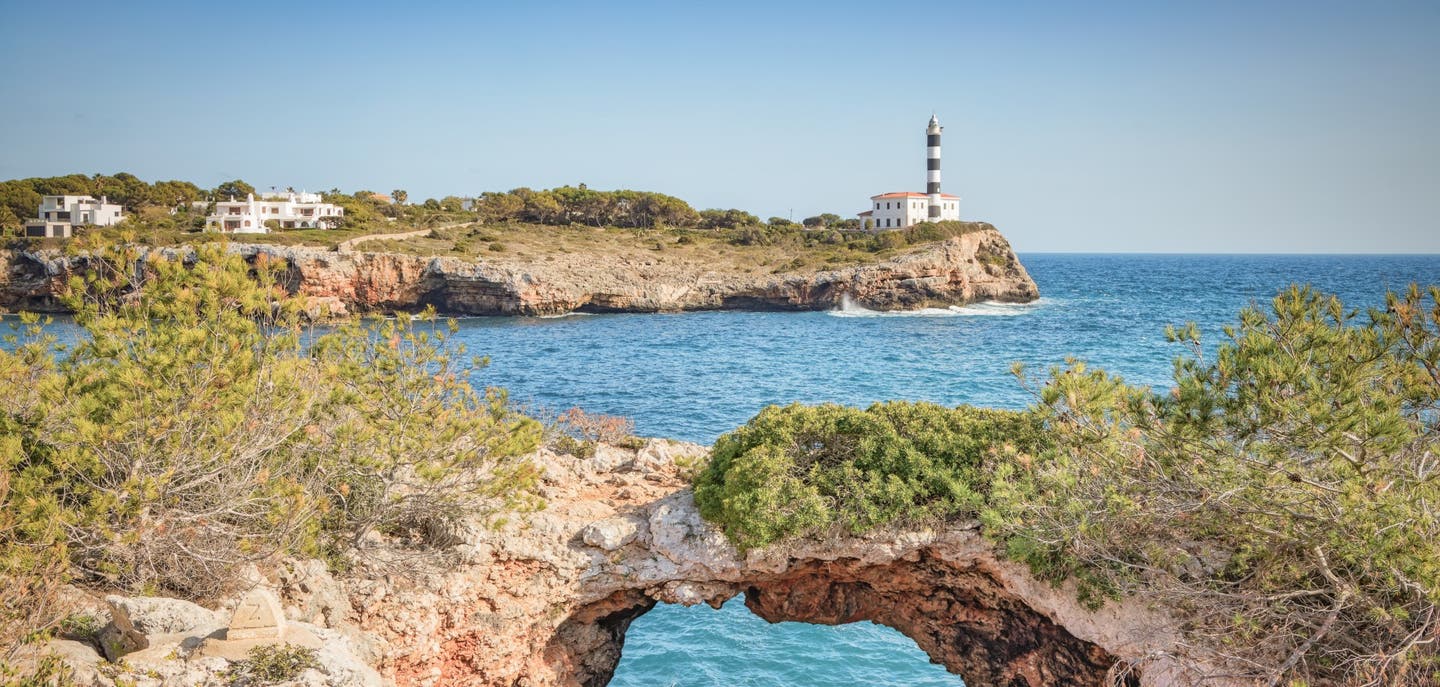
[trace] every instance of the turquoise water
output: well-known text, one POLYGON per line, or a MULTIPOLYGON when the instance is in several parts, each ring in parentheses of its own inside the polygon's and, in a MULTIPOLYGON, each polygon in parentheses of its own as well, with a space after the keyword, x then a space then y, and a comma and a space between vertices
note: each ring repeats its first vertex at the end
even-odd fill
MULTIPOLYGON (((1342 295, 1353 306, 1381 305, 1385 287, 1400 288, 1412 281, 1440 284, 1440 256, 1235 256, 1055 255, 1021 255, 1045 297, 1033 305, 982 305, 910 315, 885 315, 860 311, 832 313, 732 313, 578 316, 549 319, 469 319, 462 322, 461 336, 474 352, 492 356, 485 382, 507 387, 519 401, 559 408, 572 406, 633 417, 640 433, 709 443, 771 403, 832 401, 860 405, 896 398, 1007 407, 1025 406, 1028 397, 1008 372, 1012 361, 1023 361, 1039 372, 1073 354, 1141 383, 1166 385, 1177 348, 1163 341, 1163 324, 1196 321, 1213 341, 1244 304, 1267 300, 1289 283, 1306 282, 1342 295)), ((791 623, 771 625, 750 614, 737 598, 721 610, 660 606, 633 623, 613 685, 675 687, 789 685, 852 687, 859 685, 962 686, 960 678, 935 665, 909 640, 893 630, 866 623, 834 628, 791 623)))

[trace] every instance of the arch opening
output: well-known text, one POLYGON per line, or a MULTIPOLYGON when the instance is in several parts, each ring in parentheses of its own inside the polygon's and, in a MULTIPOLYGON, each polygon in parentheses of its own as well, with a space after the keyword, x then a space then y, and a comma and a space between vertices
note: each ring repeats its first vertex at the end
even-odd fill
POLYGON ((656 685, 804 684, 816 687, 848 687, 883 684, 923 687, 964 687, 963 679, 935 663, 910 639, 893 629, 869 621, 830 626, 796 622, 769 623, 747 609, 743 594, 728 600, 719 610, 703 605, 691 607, 663 603, 638 618, 630 627, 611 687, 645 687, 656 685))
MULTIPOLYGON (((1105 687, 1116 658, 1097 645, 1078 638, 1015 595, 983 565, 962 566, 922 553, 914 558, 877 566, 852 559, 801 561, 774 575, 730 585, 731 592, 743 592, 744 606, 759 619, 773 623, 788 621, 831 626, 870 622, 897 630, 924 654, 910 653, 963 677, 948 684, 972 687, 1038 687, 1061 684, 1079 687, 1105 687)), ((622 663, 622 647, 632 622, 653 608, 657 602, 640 590, 627 590, 577 611, 559 629, 549 658, 567 665, 581 685, 608 685, 622 663)), ((729 675, 711 683, 692 671, 669 683, 662 674, 621 674, 620 685, 659 684, 693 685, 737 683, 741 676, 729 675)), ((835 651, 836 633, 825 636, 812 629, 798 638, 822 641, 813 651, 835 651)), ((713 650, 744 654, 737 659, 750 661, 756 647, 719 641, 713 650)), ((749 665, 759 670, 805 669, 806 661, 784 665, 749 665)), ((771 675, 771 681, 819 684, 824 682, 783 675, 771 675)), ((666 651, 652 643, 636 649, 640 656, 666 651)), ((899 684, 947 684, 914 682, 897 675, 881 681, 899 684)), ((736 664, 731 656, 721 655, 710 669, 736 664)), ((810 669, 833 669, 838 663, 810 662, 810 669)), ((1138 686, 1140 675, 1132 673, 1121 684, 1138 686)), ((905 655, 900 646, 892 646, 885 658, 905 655)), ((657 618, 663 623, 678 612, 669 608, 657 618)), ((878 681, 873 676, 868 680, 848 679, 836 685, 878 681)), ((710 616, 716 622, 738 619, 730 616, 710 616)), ((736 630, 712 625, 711 633, 736 630)), ((704 638, 705 626, 689 629, 704 638)), ((753 660, 764 660, 763 650, 753 660)))

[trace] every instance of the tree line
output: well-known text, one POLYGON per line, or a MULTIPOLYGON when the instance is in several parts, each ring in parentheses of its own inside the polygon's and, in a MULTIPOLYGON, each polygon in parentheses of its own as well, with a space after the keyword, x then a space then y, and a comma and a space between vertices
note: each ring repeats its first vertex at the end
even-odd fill
MULTIPOLYGON (((400 188, 391 191, 388 199, 367 189, 345 194, 336 188, 322 194, 325 200, 346 208, 347 224, 359 224, 385 217, 397 218, 418 212, 468 214, 483 222, 635 228, 668 227, 702 229, 734 229, 754 227, 797 227, 836 229, 846 231, 862 229, 858 221, 827 212, 797 222, 781 217, 762 218, 741 209, 696 209, 683 199, 661 193, 623 189, 604 192, 581 184, 550 189, 517 188, 507 191, 484 192, 475 197, 448 196, 407 205, 409 194, 400 188)), ((0 227, 16 228, 35 215, 44 195, 89 195, 120 204, 128 215, 184 207, 195 202, 243 199, 257 188, 238 178, 207 189, 188 181, 172 180, 147 182, 125 171, 112 175, 75 174, 0 181, 0 227)))
MULTIPOLYGON (((786 218, 772 217, 763 221, 754 214, 738 209, 696 209, 682 199, 659 193, 623 189, 611 191, 596 190, 582 184, 545 190, 535 190, 523 187, 504 192, 485 192, 475 199, 474 207, 481 220, 489 222, 523 222, 552 225, 574 224, 636 228, 669 227, 708 229, 730 229, 765 226, 794 226, 798 224, 786 218)), ((804 219, 803 225, 811 228, 860 229, 858 220, 842 220, 838 215, 827 213, 804 219)))
POLYGON ((148 183, 132 174, 123 172, 113 175, 98 174, 91 176, 76 174, 53 177, 41 177, 0 181, 0 227, 19 227, 26 219, 35 217, 44 195, 90 195, 98 198, 102 196, 123 206, 126 212, 134 213, 153 206, 171 207, 205 198, 207 192, 189 181, 171 180, 148 183))

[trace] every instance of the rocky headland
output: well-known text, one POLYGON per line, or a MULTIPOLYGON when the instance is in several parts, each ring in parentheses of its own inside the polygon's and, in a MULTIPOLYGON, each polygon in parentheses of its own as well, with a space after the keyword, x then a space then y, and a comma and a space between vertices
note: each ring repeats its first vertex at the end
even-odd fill
MULTIPOLYGON (((229 248, 253 259, 263 255, 286 264, 286 286, 332 312, 406 311, 432 306, 447 315, 559 315, 574 312, 670 312, 704 310, 821 310, 837 308, 845 299, 866 308, 889 310, 958 305, 981 301, 1028 302, 1038 298, 1038 289, 1002 234, 985 224, 980 230, 934 243, 912 247, 892 257, 867 264, 820 271, 740 272, 660 253, 649 256, 627 254, 599 257, 582 253, 560 253, 543 259, 430 257, 408 254, 233 243, 229 248)), ((54 312, 63 310, 55 296, 85 259, 52 251, 11 251, 0 251, 0 310, 54 312)))
POLYGON ((97 643, 114 662, 103 662, 95 644, 59 639, 48 646, 76 669, 81 685, 228 685, 238 641, 318 646, 317 663, 288 684, 525 687, 607 684, 616 667, 629 623, 658 603, 717 605, 742 593, 749 608, 765 620, 832 624, 872 621, 896 628, 972 687, 1086 686, 1192 684, 1176 626, 1165 613, 1128 602, 1112 602, 1095 611, 1077 602, 1074 589, 1037 581, 1025 567, 1006 561, 973 523, 791 541, 742 555, 696 511, 687 473, 705 456, 705 447, 652 439, 631 450, 601 444, 589 458, 539 451, 547 508, 495 529, 474 525, 423 566, 398 567, 382 540, 345 574, 332 573, 320 561, 295 561, 266 576, 255 573, 248 589, 213 610, 178 600, 77 595, 76 605, 110 620, 97 643), (274 627, 255 628, 256 593, 279 598, 274 627))

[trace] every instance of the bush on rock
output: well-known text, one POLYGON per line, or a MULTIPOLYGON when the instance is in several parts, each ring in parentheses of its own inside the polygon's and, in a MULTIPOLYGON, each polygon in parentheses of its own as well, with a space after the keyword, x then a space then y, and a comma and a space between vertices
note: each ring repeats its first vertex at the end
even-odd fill
POLYGON ((887 402, 863 410, 836 405, 769 407, 742 427, 718 439, 710 463, 696 478, 695 498, 703 516, 719 524, 741 550, 764 546, 783 538, 820 533, 836 528, 856 534, 894 523, 937 523, 948 517, 976 514, 986 501, 985 463, 1038 450, 1044 443, 1037 421, 1025 413, 967 407, 949 408, 929 403, 887 402))

